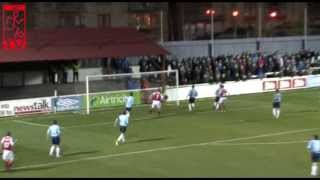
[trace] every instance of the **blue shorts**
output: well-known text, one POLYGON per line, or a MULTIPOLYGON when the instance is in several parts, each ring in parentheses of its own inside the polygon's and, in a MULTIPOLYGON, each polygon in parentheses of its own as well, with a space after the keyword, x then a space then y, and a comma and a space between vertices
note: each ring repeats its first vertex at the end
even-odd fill
POLYGON ((280 102, 274 102, 273 104, 273 108, 280 108, 280 102))
POLYGON ((127 128, 126 126, 120 126, 120 131, 121 133, 125 133, 127 128))
POLYGON ((320 159, 320 153, 311 153, 311 158, 312 162, 318 162, 320 159))
POLYGON ((51 141, 52 139, 52 144, 55 145, 59 145, 60 143, 60 137, 58 136, 56 137, 52 137, 51 141))

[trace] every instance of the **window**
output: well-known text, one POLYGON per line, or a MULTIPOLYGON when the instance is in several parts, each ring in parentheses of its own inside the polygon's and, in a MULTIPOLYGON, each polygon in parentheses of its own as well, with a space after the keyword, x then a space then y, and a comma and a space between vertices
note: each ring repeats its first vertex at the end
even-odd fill
POLYGON ((142 27, 149 29, 154 28, 156 25, 156 18, 153 14, 145 13, 143 14, 136 14, 135 17, 136 25, 142 27))
POLYGON ((81 14, 67 13, 61 13, 59 16, 59 25, 62 27, 72 27, 83 26, 83 16, 79 15, 81 14))
POLYGON ((111 19, 110 14, 98 14, 98 27, 110 27, 111 21, 111 19))

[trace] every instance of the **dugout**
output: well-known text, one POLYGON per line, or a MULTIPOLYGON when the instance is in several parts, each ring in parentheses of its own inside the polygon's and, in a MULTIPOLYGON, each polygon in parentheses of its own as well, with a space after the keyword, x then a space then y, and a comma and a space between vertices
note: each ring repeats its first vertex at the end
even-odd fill
MULTIPOLYGON (((121 27, 116 28, 70 28, 48 29, 34 29, 27 31, 27 47, 24 49, 14 50, 8 50, 0 49, 0 100, 33 97, 52 95, 52 88, 58 86, 50 83, 50 68, 54 65, 60 66, 68 68, 69 76, 75 61, 79 61, 85 65, 86 69, 81 69, 83 74, 79 74, 79 80, 82 81, 85 75, 100 74, 105 74, 110 63, 105 62, 112 59, 115 60, 125 57, 158 56, 162 58, 169 53, 161 46, 147 37, 144 33, 140 32, 133 28, 121 27), (94 67, 96 67, 103 67, 101 72, 94 67)), ((72 94, 77 89, 83 88, 70 85, 70 78, 66 84, 62 83, 58 85, 62 92, 66 94, 72 94), (73 92, 65 92, 63 91, 73 90, 73 92)), ((80 84, 77 86, 84 86, 80 84)))

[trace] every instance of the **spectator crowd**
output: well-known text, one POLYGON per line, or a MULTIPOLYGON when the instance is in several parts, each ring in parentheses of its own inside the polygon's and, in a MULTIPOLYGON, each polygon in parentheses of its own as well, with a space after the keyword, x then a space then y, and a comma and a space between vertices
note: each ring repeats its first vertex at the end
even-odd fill
MULTIPOLYGON (((215 57, 191 57, 180 59, 174 58, 165 60, 165 67, 168 69, 177 69, 179 72, 179 76, 180 84, 203 83, 208 83, 245 80, 255 78, 263 78, 267 76, 276 76, 278 77, 285 76, 306 75, 311 73, 310 68, 313 67, 320 67, 320 52, 310 51, 299 51, 301 52, 290 54, 286 53, 282 54, 278 52, 270 53, 271 54, 257 52, 255 53, 245 53, 234 55, 223 55, 215 57)), ((161 70, 161 61, 153 57, 141 59, 139 63, 140 69, 141 72, 156 71, 161 70)))

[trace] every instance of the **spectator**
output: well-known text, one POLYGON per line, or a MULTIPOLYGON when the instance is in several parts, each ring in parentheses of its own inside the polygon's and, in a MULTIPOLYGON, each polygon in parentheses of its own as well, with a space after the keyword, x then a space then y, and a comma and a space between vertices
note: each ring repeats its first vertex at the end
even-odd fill
POLYGON ((78 82, 79 82, 79 71, 80 65, 78 61, 75 61, 73 65, 73 83, 78 82))
POLYGON ((67 83, 68 75, 68 65, 67 64, 63 64, 63 83, 67 83))

